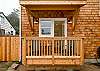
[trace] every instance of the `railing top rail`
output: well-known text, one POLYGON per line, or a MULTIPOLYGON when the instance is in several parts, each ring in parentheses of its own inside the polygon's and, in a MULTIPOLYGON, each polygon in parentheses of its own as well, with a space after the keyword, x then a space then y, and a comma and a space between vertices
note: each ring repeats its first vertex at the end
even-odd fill
POLYGON ((21 37, 24 38, 27 40, 49 40, 47 39, 52 40, 66 40, 64 39, 71 40, 81 40, 83 38, 77 37, 21 37))

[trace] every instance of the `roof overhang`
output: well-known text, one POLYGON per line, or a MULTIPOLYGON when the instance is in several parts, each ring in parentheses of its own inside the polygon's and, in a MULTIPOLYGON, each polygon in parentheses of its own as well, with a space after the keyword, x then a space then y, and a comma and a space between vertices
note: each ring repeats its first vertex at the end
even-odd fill
POLYGON ((85 5, 86 3, 86 1, 20 1, 20 4, 23 5, 85 5))
POLYGON ((20 5, 28 7, 33 10, 74 10, 80 7, 85 5, 87 1, 20 1, 20 5))

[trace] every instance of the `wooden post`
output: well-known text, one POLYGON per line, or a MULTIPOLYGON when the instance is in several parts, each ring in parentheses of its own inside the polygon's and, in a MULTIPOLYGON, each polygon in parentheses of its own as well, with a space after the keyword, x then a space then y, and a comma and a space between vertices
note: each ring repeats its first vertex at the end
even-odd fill
POLYGON ((22 40, 22 64, 26 65, 26 39, 24 37, 22 40))
POLYGON ((83 40, 81 38, 80 43, 81 44, 80 51, 80 56, 81 60, 80 58, 81 63, 79 64, 83 64, 84 62, 84 51, 83 44, 83 40))

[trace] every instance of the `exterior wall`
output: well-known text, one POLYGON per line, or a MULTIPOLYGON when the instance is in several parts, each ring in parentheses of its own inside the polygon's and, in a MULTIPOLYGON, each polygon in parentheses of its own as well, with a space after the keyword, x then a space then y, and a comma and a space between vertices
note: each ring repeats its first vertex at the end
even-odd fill
MULTIPOLYGON (((75 14, 76 22, 75 21, 75 26, 74 31, 72 25, 73 24, 68 24, 68 36, 82 37, 83 39, 83 43, 85 58, 95 58, 96 51, 96 47, 99 46, 100 46, 100 39, 98 39, 100 36, 100 23, 99 8, 99 0, 87 0, 87 5, 84 6, 78 9, 78 10, 71 13, 68 14, 71 14, 71 15, 75 14)), ((31 29, 30 26, 28 19, 28 15, 25 7, 21 6, 21 9, 22 13, 21 11, 22 21, 22 36, 38 36, 38 31, 39 33, 38 27, 39 25, 38 24, 34 24, 34 29, 31 29)), ((46 15, 45 11, 43 14, 42 12, 42 18, 43 16, 48 17, 52 16, 51 17, 53 16, 54 18, 55 16, 56 15, 56 17, 65 17, 63 18, 67 17, 68 13, 67 14, 65 10, 65 13, 63 10, 63 16, 57 13, 59 13, 59 12, 54 11, 56 12, 54 12, 50 11, 53 13, 55 13, 51 15, 50 12, 49 10, 49 12, 47 11, 48 12, 46 15), (58 14, 58 16, 57 16, 56 14, 58 14)), ((36 17, 41 17, 38 12, 33 11, 33 13, 35 16, 36 17), (39 14, 34 14, 37 13, 39 14)))
POLYGON ((5 35, 10 35, 11 33, 11 31, 13 31, 13 35, 15 35, 16 31, 15 30, 8 21, 3 14, 0 14, 0 16, 3 16, 1 17, 0 18, 0 29, 4 29, 5 31, 5 35), (9 33, 8 34, 8 32, 9 32, 9 33))
POLYGON ((22 35, 23 36, 31 36, 32 34, 32 30, 31 30, 28 18, 28 13, 27 15, 26 8, 22 6, 21 7, 21 18, 22 22, 21 20, 22 25, 21 23, 22 29, 21 31, 22 35))
POLYGON ((99 46, 100 46, 100 23, 99 8, 99 0, 87 0, 87 5, 84 6, 80 8, 78 13, 77 20, 77 21, 74 32, 75 32, 74 35, 75 36, 79 36, 84 38, 84 40, 82 41, 84 41, 83 45, 85 49, 84 52, 85 50, 85 58, 94 58, 96 53, 96 47, 99 46))

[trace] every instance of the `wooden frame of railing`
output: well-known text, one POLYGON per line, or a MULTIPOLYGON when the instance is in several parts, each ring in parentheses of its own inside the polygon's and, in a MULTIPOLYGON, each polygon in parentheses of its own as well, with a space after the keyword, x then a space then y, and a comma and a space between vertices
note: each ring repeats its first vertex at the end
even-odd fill
POLYGON ((25 45, 21 48, 24 48, 21 50, 25 50, 23 52, 23 63, 26 63, 26 59, 29 58, 80 58, 81 63, 83 63, 84 56, 83 53, 83 46, 82 39, 78 37, 26 37, 21 39, 23 40, 21 41, 24 41, 23 45, 25 45))

